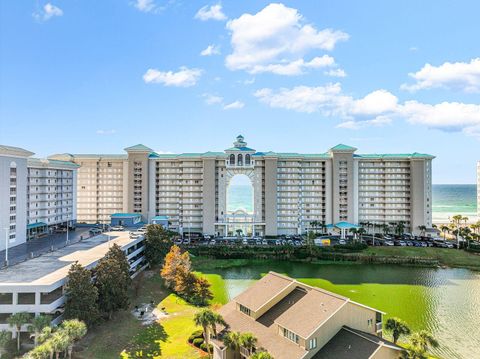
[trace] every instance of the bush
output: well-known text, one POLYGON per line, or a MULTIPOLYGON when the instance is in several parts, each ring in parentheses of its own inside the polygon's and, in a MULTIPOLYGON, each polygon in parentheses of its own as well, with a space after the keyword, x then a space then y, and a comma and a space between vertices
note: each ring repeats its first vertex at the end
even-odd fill
MULTIPOLYGON (((200 346, 200 349, 206 352, 207 352, 207 347, 206 343, 202 343, 200 346)), ((209 344, 210 352, 214 351, 213 350, 213 345, 209 344)))
POLYGON ((192 344, 198 348, 203 344, 204 340, 203 338, 195 338, 192 343, 192 344))
POLYGON ((198 338, 204 339, 203 338, 203 331, 201 330, 197 330, 192 333, 188 339, 189 344, 190 343, 193 343, 194 340, 198 338))

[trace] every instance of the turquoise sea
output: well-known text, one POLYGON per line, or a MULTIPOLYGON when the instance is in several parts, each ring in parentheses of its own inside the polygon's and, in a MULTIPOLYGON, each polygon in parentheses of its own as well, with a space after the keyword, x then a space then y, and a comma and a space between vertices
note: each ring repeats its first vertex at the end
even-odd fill
MULTIPOLYGON (((476 185, 464 184, 439 184, 433 186, 433 219, 434 223, 440 222, 448 222, 448 217, 458 214, 468 217, 472 221, 478 220, 477 213, 477 205, 476 201, 477 191, 476 185)), ((244 209, 248 212, 253 212, 253 188, 249 185, 231 185, 228 192, 228 211, 233 211, 237 209, 244 209)))

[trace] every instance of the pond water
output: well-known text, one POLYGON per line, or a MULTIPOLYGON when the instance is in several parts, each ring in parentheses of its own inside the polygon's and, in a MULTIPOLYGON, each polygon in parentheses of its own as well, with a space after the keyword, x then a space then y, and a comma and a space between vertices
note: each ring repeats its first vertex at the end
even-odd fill
POLYGON ((394 316, 401 318, 415 331, 425 329, 431 332, 442 345, 433 353, 443 358, 480 358, 480 273, 474 272, 464 269, 438 269, 383 265, 345 264, 323 264, 269 261, 259 262, 253 261, 245 265, 220 269, 203 269, 200 265, 196 268, 211 280, 215 303, 225 303, 247 288, 255 281, 270 270, 285 274, 308 284, 320 287, 350 298, 355 301, 386 312, 386 318, 394 316))

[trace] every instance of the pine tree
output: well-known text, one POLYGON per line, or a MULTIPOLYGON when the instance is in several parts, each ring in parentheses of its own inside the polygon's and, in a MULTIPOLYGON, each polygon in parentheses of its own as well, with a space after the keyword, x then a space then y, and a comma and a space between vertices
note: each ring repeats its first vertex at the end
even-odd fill
POLYGON ((162 225, 152 224, 147 226, 147 229, 145 237, 145 256, 151 267, 162 263, 166 255, 169 251, 172 245, 174 233, 164 229, 162 225))
POLYGON ((89 326, 95 323, 99 317, 98 304, 97 306, 98 293, 97 289, 92 282, 92 275, 90 270, 86 269, 81 265, 76 262, 70 267, 66 287, 66 297, 65 312, 64 314, 66 319, 78 319, 83 321, 89 326))
POLYGON ((107 315, 110 320, 114 312, 121 309, 127 309, 129 304, 128 291, 129 285, 131 280, 128 274, 125 270, 124 260, 126 260, 124 254, 115 253, 117 250, 112 248, 106 256, 100 260, 96 268, 96 280, 95 284, 98 290, 98 305, 101 312, 107 315))
POLYGON ((126 256, 122 249, 116 244, 114 244, 109 250, 106 255, 107 258, 111 258, 118 263, 121 269, 127 283, 127 284, 131 284, 131 279, 129 271, 130 271, 130 264, 129 264, 126 256))

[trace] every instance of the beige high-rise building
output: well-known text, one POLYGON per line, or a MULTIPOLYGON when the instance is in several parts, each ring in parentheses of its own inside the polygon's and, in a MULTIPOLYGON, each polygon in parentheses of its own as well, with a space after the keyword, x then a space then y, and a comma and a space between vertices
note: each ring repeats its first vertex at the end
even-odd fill
POLYGON ((232 147, 220 152, 169 154, 158 154, 146 146, 138 145, 124 149, 127 155, 56 155, 51 158, 73 161, 81 166, 78 173, 78 222, 107 223, 111 213, 124 212, 141 213, 145 222, 156 216, 167 216, 173 230, 214 235, 235 235, 237 229, 248 235, 291 235, 303 233, 318 223, 328 224, 344 221, 354 223, 368 222, 380 225, 404 222, 406 231, 419 233, 418 226, 432 227, 432 156, 418 153, 402 154, 357 154, 357 148, 344 145, 338 145, 323 153, 313 154, 260 152, 248 147, 243 137, 238 136, 232 147), (229 186, 233 178, 242 174, 250 179, 253 195, 252 210, 232 209, 230 205, 229 186))

